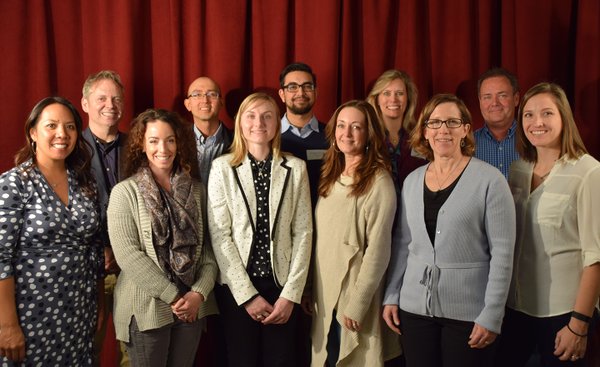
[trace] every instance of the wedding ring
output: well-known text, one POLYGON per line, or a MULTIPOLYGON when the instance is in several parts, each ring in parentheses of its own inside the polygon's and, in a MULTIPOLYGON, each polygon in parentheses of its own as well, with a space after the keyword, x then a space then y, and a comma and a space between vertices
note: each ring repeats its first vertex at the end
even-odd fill
POLYGON ((578 359, 578 356, 574 355, 572 355, 571 357, 572 358, 570 359, 574 361, 578 359))

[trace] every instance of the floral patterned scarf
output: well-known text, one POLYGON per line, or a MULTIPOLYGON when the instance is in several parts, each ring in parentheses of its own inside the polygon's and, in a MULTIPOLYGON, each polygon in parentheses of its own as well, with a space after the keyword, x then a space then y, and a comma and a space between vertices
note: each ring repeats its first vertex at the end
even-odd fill
POLYGON ((160 265, 171 281, 175 283, 182 294, 188 292, 195 280, 195 261, 194 257, 201 235, 198 230, 197 225, 199 218, 198 205, 193 194, 192 179, 189 174, 178 171, 171 178, 171 193, 165 190, 156 183, 149 168, 141 167, 133 177, 140 191, 150 215, 154 247, 160 265))

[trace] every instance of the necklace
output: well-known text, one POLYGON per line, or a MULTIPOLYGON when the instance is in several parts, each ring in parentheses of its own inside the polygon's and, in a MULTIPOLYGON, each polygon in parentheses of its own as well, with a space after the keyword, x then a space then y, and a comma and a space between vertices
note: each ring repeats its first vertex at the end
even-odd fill
POLYGON ((268 160, 267 158, 266 160, 262 161, 256 161, 256 166, 258 170, 258 176, 261 178, 263 178, 263 176, 266 172, 266 168, 268 160))
POLYGON ((441 191, 443 186, 449 178, 453 174, 457 167, 461 164, 462 160, 462 155, 458 162, 454 165, 448 174, 441 183, 440 183, 437 171, 435 168, 433 169, 436 179, 437 184, 438 182, 438 191, 441 191))
POLYGON ((539 178, 542 182, 543 181, 548 177, 551 170, 547 172, 543 175, 539 176, 539 178))

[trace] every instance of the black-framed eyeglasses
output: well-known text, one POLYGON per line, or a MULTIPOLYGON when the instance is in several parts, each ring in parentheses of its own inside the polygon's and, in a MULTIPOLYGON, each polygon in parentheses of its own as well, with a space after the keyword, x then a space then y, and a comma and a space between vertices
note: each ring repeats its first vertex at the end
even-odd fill
POLYGON ((457 128, 463 125, 463 120, 458 118, 453 118, 446 120, 434 119, 430 119, 425 122, 426 127, 433 129, 440 129, 444 123, 447 127, 452 129, 457 128))
POLYGON ((293 93, 297 92, 301 87, 304 92, 310 92, 314 91, 316 87, 315 87, 314 83, 310 82, 306 82, 300 85, 296 83, 290 83, 286 85, 283 86, 283 89, 287 90, 288 92, 293 93))
POLYGON ((187 98, 198 99, 205 97, 212 100, 216 99, 220 97, 220 93, 216 91, 208 91, 205 93, 195 91, 188 95, 187 98))

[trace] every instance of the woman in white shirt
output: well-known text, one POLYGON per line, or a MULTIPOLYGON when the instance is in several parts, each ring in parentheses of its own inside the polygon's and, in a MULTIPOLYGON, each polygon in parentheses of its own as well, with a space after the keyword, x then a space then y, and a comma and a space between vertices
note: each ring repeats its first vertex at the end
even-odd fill
POLYGON ((588 154, 579 134, 565 93, 559 86, 551 83, 540 83, 526 92, 519 110, 517 133, 517 148, 522 158, 511 166, 509 181, 516 205, 517 217, 517 238, 513 276, 502 333, 497 366, 524 366, 533 349, 537 348, 543 366, 585 366, 585 356, 591 322, 598 317, 596 309, 600 291, 600 227, 597 221, 600 216, 600 196, 597 191, 600 186, 600 163, 588 154))

